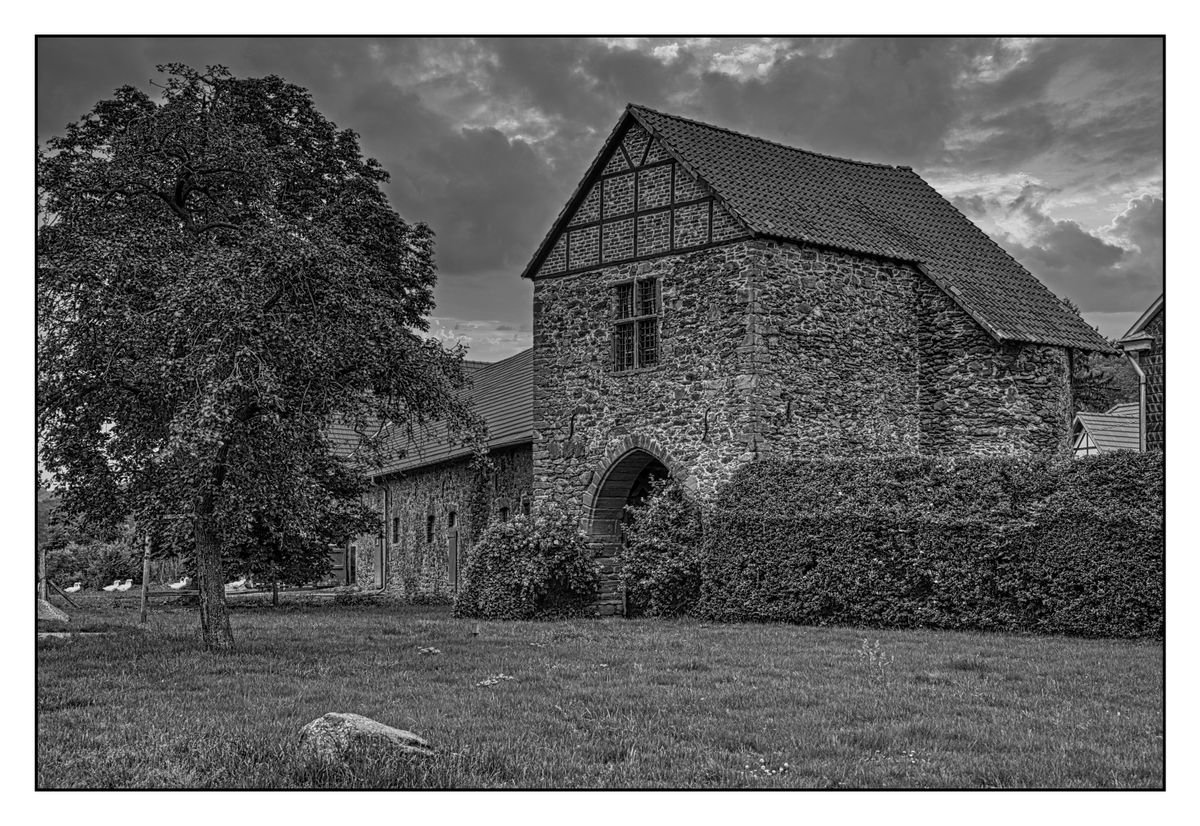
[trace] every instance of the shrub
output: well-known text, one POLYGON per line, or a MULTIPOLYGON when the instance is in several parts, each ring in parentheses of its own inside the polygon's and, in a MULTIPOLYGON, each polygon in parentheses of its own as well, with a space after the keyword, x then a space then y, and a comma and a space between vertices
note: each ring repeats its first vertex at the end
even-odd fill
POLYGON ((673 616, 690 612, 700 597, 701 553, 702 530, 699 511, 682 486, 674 479, 652 481, 651 493, 641 506, 626 506, 631 520, 624 526, 624 538, 619 555, 621 579, 626 592, 626 612, 628 616, 673 616))
POLYGON ((514 516, 510 521, 489 526, 471 549, 454 608, 455 616, 493 619, 523 619, 576 615, 587 611, 596 595, 600 579, 600 571, 576 518, 556 507, 547 504, 534 517, 514 516))
POLYGON ((98 588, 111 583, 117 579, 140 579, 141 556, 133 554, 128 545, 120 542, 113 543, 97 543, 84 546, 89 551, 82 560, 85 564, 84 579, 92 587, 98 588))
POLYGON ((917 458, 753 463, 738 470, 717 500, 722 503, 711 512, 703 550, 700 614, 716 619, 784 621, 800 623, 1022 631, 1097 636, 1160 636, 1163 632, 1163 460, 1159 454, 1116 453, 1065 463, 1039 459, 985 458, 952 461, 917 458))
POLYGON ((140 557, 132 553, 126 543, 89 541, 85 542, 71 542, 60 548, 48 549, 46 559, 46 575, 48 579, 63 587, 71 585, 75 581, 83 582, 87 587, 94 589, 107 585, 118 579, 140 579, 140 557))

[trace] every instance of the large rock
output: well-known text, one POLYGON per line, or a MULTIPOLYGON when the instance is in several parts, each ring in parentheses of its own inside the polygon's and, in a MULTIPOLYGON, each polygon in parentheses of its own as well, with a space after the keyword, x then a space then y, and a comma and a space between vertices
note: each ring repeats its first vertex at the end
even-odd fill
POLYGON ((69 622, 69 616, 64 612, 53 605, 45 599, 39 599, 37 609, 37 620, 52 620, 62 622, 69 622))
POLYGON ((414 733, 392 727, 358 714, 330 712, 306 724, 300 731, 300 753, 324 762, 341 762, 352 752, 360 749, 385 750, 422 756, 433 755, 429 743, 414 733))

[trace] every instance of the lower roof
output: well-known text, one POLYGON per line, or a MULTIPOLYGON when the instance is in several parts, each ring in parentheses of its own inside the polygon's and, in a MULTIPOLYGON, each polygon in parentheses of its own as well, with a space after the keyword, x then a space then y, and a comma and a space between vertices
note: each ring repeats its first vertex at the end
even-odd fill
MULTIPOLYGON (((533 434, 533 349, 529 349, 496 363, 467 362, 471 383, 466 395, 487 428, 486 446, 493 450, 530 442, 533 434)), ((381 476, 435 463, 469 456, 472 448, 455 438, 446 423, 438 421, 415 427, 411 436, 396 431, 386 439, 384 451, 391 458, 383 467, 372 471, 371 476, 381 476)), ((350 456, 358 449, 363 435, 350 424, 334 423, 327 432, 335 453, 342 456, 350 456)))
POLYGON ((1123 450, 1140 450, 1140 424, 1135 403, 1133 415, 1128 413, 1125 405, 1118 405, 1106 414, 1080 412, 1076 416, 1074 430, 1082 429, 1086 431, 1097 448, 1102 451, 1123 450))

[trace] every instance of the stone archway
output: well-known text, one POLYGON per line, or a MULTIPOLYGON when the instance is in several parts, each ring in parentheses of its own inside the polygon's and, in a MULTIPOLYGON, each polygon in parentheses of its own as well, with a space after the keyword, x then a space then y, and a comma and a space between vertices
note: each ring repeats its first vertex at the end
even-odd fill
POLYGON ((602 579, 598 608, 602 615, 622 614, 624 610, 623 597, 620 585, 617 559, 625 505, 642 501, 647 493, 650 479, 672 477, 688 483, 687 476, 677 462, 651 440, 630 436, 613 448, 600 472, 593 477, 585 498, 585 525, 595 557, 601 565, 602 579))

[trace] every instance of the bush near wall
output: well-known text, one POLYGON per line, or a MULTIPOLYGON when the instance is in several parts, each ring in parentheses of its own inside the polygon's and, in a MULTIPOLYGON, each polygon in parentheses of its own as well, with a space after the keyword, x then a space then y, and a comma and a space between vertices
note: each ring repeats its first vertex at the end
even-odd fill
POLYGON ((1156 453, 1115 453, 1066 462, 1042 459, 980 458, 949 460, 909 457, 824 461, 762 461, 739 468, 706 516, 699 614, 715 619, 895 627, 995 630, 1115 637, 1161 636, 1163 632, 1163 458, 1156 453))
POLYGON ((671 478, 651 482, 651 492, 642 504, 624 508, 630 519, 623 529, 623 539, 619 554, 621 582, 625 590, 627 616, 675 616, 692 612, 700 596, 701 574, 702 524, 699 510, 681 483, 671 478))
POLYGON ((579 518, 546 504, 535 517, 516 515, 508 521, 488 527, 471 549, 462 584, 455 599, 454 616, 487 619, 528 619, 579 615, 590 612, 599 587, 600 572, 584 534, 579 530, 579 518))

